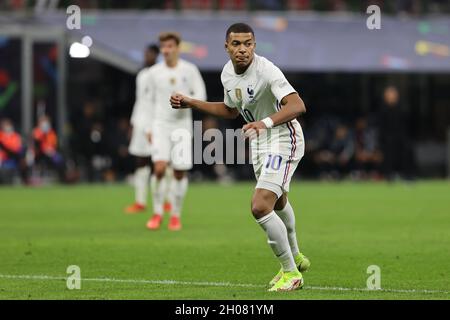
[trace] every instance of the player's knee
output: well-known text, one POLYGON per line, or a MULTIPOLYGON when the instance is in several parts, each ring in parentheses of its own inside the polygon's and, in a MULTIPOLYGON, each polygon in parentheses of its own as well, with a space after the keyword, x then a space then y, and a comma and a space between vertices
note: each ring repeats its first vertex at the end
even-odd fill
POLYGON ((154 174, 158 180, 162 179, 164 177, 165 171, 163 170, 155 170, 154 174))
POLYGON ((174 170, 173 175, 176 180, 180 180, 184 178, 186 174, 185 175, 185 171, 174 170))
POLYGON ((253 215, 256 219, 260 219, 261 218, 272 211, 272 210, 269 205, 265 202, 261 201, 257 201, 253 200, 252 202, 251 209, 253 215))
POLYGON ((155 163, 154 168, 154 174, 158 180, 163 178, 165 174, 166 166, 164 163, 155 163))

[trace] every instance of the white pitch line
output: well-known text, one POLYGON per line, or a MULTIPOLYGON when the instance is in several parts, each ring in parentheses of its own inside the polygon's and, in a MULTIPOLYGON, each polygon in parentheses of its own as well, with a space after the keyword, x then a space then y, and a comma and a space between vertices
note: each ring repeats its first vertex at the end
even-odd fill
MULTIPOLYGON (((81 278, 81 281, 100 282, 130 283, 145 284, 172 285, 188 285, 199 286, 222 287, 240 287, 259 288, 266 287, 266 285, 256 284, 231 283, 229 282, 209 282, 189 281, 167 280, 154 280, 132 279, 101 278, 81 278)), ((443 294, 450 294, 450 291, 433 290, 423 289, 425 290, 407 289, 384 289, 372 290, 365 288, 328 287, 326 286, 305 286, 302 288, 309 290, 336 291, 348 291, 371 292, 381 292, 404 293, 409 293, 432 294, 436 293, 443 294)), ((63 277, 44 275, 14 275, 0 274, 0 278, 7 279, 38 280, 67 280, 67 277, 63 277)))

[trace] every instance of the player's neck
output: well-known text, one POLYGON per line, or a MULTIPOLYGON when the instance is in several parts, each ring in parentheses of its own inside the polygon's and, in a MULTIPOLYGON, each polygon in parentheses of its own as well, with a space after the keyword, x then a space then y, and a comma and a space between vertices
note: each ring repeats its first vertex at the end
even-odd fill
POLYGON ((236 65, 233 65, 235 73, 238 75, 242 75, 243 74, 249 69, 252 64, 254 60, 254 56, 249 63, 249 64, 243 67, 240 67, 236 65))
POLYGON ((177 66, 179 59, 175 59, 171 61, 166 60, 165 62, 167 67, 171 68, 175 68, 177 66))

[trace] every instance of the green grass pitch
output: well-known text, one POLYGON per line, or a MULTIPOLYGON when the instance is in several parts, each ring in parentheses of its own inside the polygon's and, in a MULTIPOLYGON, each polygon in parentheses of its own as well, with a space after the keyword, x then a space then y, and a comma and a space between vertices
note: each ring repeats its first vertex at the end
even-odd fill
POLYGON ((297 215, 297 227, 301 250, 309 257, 312 263, 310 271, 304 274, 305 289, 287 293, 268 293, 266 284, 277 271, 279 266, 266 243, 265 235, 250 214, 250 198, 255 184, 248 183, 225 186, 214 184, 191 184, 185 204, 182 232, 174 233, 166 230, 167 220, 160 231, 150 232, 144 227, 150 213, 133 216, 124 215, 121 209, 133 199, 133 188, 123 185, 106 185, 36 188, 0 187, 0 299, 449 299, 450 286, 450 183, 445 181, 407 183, 337 183, 303 182, 292 184, 290 198, 297 215), (381 291, 365 291, 368 265, 378 265, 381 270, 381 291), (66 286, 66 270, 69 265, 78 265, 81 269, 81 290, 69 290, 66 286))

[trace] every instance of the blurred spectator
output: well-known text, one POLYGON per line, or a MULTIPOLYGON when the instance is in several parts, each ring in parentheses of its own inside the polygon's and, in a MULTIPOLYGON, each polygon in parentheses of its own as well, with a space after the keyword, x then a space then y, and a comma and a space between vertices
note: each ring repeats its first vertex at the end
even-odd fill
POLYGON ((202 121, 202 130, 203 138, 208 141, 202 141, 202 150, 206 153, 202 154, 214 157, 220 155, 219 160, 223 160, 224 163, 208 163, 210 160, 211 162, 215 159, 203 159, 208 165, 195 165, 196 174, 195 178, 216 180, 220 182, 228 182, 232 180, 227 166, 225 163, 226 161, 224 147, 220 140, 216 140, 215 135, 219 131, 225 138, 225 128, 220 126, 220 123, 216 117, 206 116, 202 121))
POLYGON ((66 0, 37 0, 33 1, 19 0, 2 0, 0 3, 0 10, 10 10, 21 11, 34 8, 36 12, 41 12, 47 10, 51 10, 56 7, 63 9, 73 4, 80 6, 83 9, 112 9, 131 10, 135 9, 162 10, 166 9, 173 10, 181 9, 182 10, 238 10, 242 11, 247 10, 304 10, 364 12, 369 5, 377 5, 381 7, 383 11, 389 14, 412 15, 431 13, 449 13, 450 9, 449 0, 394 0, 390 1, 380 0, 281 0, 151 0, 131 0, 127 1, 119 0, 78 0, 74 1, 66 0))
POLYGON ((340 178, 349 172, 354 153, 354 140, 350 130, 345 124, 340 124, 336 127, 334 135, 329 143, 315 155, 314 161, 319 168, 324 178, 334 178, 332 179, 340 178))
POLYGON ((101 181, 106 178, 109 180, 113 180, 110 169, 112 164, 108 152, 108 146, 107 139, 105 131, 104 126, 101 122, 95 122, 90 129, 89 138, 86 142, 86 146, 88 151, 87 158, 88 156, 89 174, 89 181, 101 181))
POLYGON ((129 155, 128 151, 128 147, 130 140, 131 132, 131 128, 129 123, 129 119, 125 117, 121 117, 117 122, 110 132, 108 136, 109 154, 111 154, 112 162, 112 166, 115 170, 114 174, 114 178, 121 180, 134 171, 134 159, 129 155))
POLYGON ((21 138, 19 134, 15 131, 13 123, 8 119, 2 119, 0 122, 0 169, 2 172, 2 176, 4 180, 11 182, 13 173, 16 171, 19 171, 23 181, 26 182, 26 165, 24 159, 24 150, 21 138))
POLYGON ((251 1, 251 9, 258 10, 266 10, 275 11, 282 10, 284 9, 284 5, 282 1, 276 0, 254 0, 256 1, 251 1))
POLYGON ((368 124, 368 119, 365 117, 360 117, 356 120, 355 129, 355 166, 357 178, 366 178, 371 177, 375 179, 379 178, 380 169, 383 157, 379 147, 378 138, 376 129, 368 124))
POLYGON ((22 141, 20 136, 14 129, 12 122, 8 119, 3 119, 0 123, 0 163, 3 167, 9 164, 13 165, 17 164, 22 150, 22 141))
POLYGON ((78 161, 86 170, 87 180, 91 182, 94 181, 101 181, 104 177, 104 173, 111 167, 111 159, 108 155, 108 140, 106 139, 103 121, 99 116, 97 103, 92 100, 88 100, 83 106, 82 113, 77 115, 73 121, 73 122, 77 124, 75 127, 75 136, 74 147, 79 157, 78 161))
POLYGON ((400 105, 399 90, 394 86, 387 86, 384 91, 383 100, 383 104, 381 108, 380 123, 380 137, 384 159, 383 167, 386 178, 391 180, 398 174, 402 174, 407 178, 411 178, 413 165, 414 161, 412 151, 412 146, 408 136, 408 118, 406 113, 401 110, 400 105))
POLYGON ((35 160, 35 164, 41 166, 47 166, 56 170, 57 173, 61 182, 65 182, 65 165, 63 157, 58 151, 58 140, 57 135, 51 124, 49 117, 44 115, 39 118, 37 125, 33 130, 32 136, 33 138, 33 147, 35 160))
POLYGON ((310 9, 311 3, 310 5, 311 0, 287 0, 287 9, 290 10, 310 10, 311 8, 310 9))

